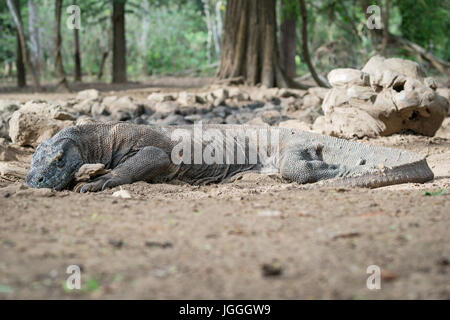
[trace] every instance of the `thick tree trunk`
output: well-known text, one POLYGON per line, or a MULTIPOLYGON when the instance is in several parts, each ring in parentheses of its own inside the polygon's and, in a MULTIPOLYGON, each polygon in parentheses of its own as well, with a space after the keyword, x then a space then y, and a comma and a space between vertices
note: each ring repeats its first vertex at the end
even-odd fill
POLYGON ((113 75, 112 79, 113 83, 123 83, 127 81, 126 66, 126 50, 125 27, 125 4, 126 0, 114 0, 113 5, 112 28, 113 26, 113 75))
POLYGON ((40 37, 39 12, 38 7, 35 0, 28 0, 28 15, 29 21, 28 25, 29 31, 29 39, 30 59, 38 77, 42 74, 44 66, 43 65, 43 59, 40 41, 40 37))
POLYGON ((55 32, 56 36, 55 47, 56 54, 55 59, 55 64, 58 76, 60 80, 57 87, 62 87, 67 90, 69 89, 63 64, 62 51, 61 23, 62 9, 63 0, 56 0, 55 5, 55 12, 56 28, 55 32))
MULTIPOLYGON (((75 81, 80 82, 82 81, 82 71, 81 62, 80 45, 79 34, 79 30, 78 28, 74 28, 74 55, 75 75, 75 81)), ((72 4, 77 6, 77 1, 73 0, 72 4)))
POLYGON ((322 80, 317 73, 313 65, 309 54, 308 41, 307 9, 306 8, 305 0, 300 0, 300 6, 302 21, 302 49, 303 57, 313 78, 318 85, 322 87, 329 87, 329 85, 322 80))
POLYGON ((7 0, 7 4, 10 11, 13 17, 14 22, 16 26, 20 41, 21 45, 22 57, 27 69, 31 72, 33 81, 34 89, 39 92, 41 89, 39 77, 35 69, 28 58, 25 37, 24 32, 23 25, 19 17, 14 5, 13 6, 12 0, 7 0))
POLYGON ((291 79, 282 69, 279 62, 277 41, 276 36, 276 0, 228 0, 225 21, 225 31, 222 50, 220 66, 217 75, 219 79, 234 79, 240 77, 244 79, 249 85, 261 84, 267 87, 302 87, 291 79))
POLYGON ((383 17, 383 25, 384 23, 383 30, 383 37, 380 51, 383 56, 387 56, 387 50, 389 38, 389 30, 390 10, 390 2, 389 0, 385 0, 384 12, 383 17))
POLYGON ((296 16, 295 14, 288 5, 289 0, 282 0, 281 4, 282 12, 282 20, 280 28, 280 62, 281 66, 285 71, 287 75, 293 78, 296 77, 296 65, 295 61, 296 51, 296 16))
MULTIPOLYGON (((22 88, 26 86, 26 72, 24 60, 22 47, 19 32, 17 32, 17 47, 16 51, 17 57, 16 57, 17 79, 17 84, 19 88, 22 88)), ((14 4, 20 24, 22 24, 21 8, 20 4, 20 0, 14 0, 14 4)))

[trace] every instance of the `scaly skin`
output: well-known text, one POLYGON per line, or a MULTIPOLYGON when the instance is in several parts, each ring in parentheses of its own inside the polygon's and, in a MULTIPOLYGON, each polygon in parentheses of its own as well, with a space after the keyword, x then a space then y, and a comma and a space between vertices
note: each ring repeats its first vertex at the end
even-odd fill
POLYGON ((121 122, 88 124, 64 129, 50 139, 40 144, 33 156, 31 168, 26 180, 31 187, 61 190, 70 187, 76 172, 83 164, 102 163, 110 172, 88 182, 81 188, 81 192, 93 192, 138 181, 161 182, 177 179, 193 184, 200 184, 227 181, 237 174, 247 171, 270 172, 279 172, 286 180, 301 183, 318 182, 325 185, 356 187, 379 187, 394 184, 412 182, 422 183, 433 179, 433 174, 426 162, 425 158, 417 154, 401 150, 370 146, 335 138, 312 133, 274 127, 256 127, 244 125, 204 125, 201 132, 206 135, 200 141, 193 126, 177 126, 163 127, 139 125, 121 122), (194 146, 191 153, 184 154, 187 148, 180 152, 179 148, 181 140, 171 138, 180 129, 191 138, 186 140, 194 146), (229 133, 236 138, 229 140, 236 149, 231 156, 225 152, 232 149, 225 148, 224 154, 220 154, 218 146, 224 146, 224 142, 217 138, 221 136, 226 137, 229 133), (248 155, 262 140, 269 141, 265 152, 259 154, 255 161, 248 155), (202 157, 203 162, 194 165, 196 148, 201 146, 200 155, 209 154, 216 157, 212 161, 202 157), (172 152, 176 155, 185 156, 184 162, 179 163, 175 161, 172 152), (211 141, 207 140, 206 133, 211 133, 211 141), (247 134, 252 131, 258 134, 254 136, 247 134))

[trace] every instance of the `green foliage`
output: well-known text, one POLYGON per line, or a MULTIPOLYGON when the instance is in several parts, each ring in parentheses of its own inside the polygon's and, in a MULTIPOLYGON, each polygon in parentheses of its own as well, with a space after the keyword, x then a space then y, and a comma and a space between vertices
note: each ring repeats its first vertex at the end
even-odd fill
POLYGON ((449 35, 450 27, 450 5, 449 1, 435 0, 397 0, 395 3, 399 10, 401 17, 401 34, 406 38, 418 44, 437 55, 446 60, 450 60, 450 39, 449 35))
MULTIPOLYGON (((193 3, 187 3, 182 6, 175 4, 169 4, 152 9, 143 19, 147 19, 149 32, 145 40, 146 47, 131 47, 128 53, 128 57, 136 62, 145 58, 145 74, 175 74, 181 71, 192 69, 199 69, 206 64, 207 60, 206 42, 207 40, 207 30, 206 25, 202 16, 202 12, 197 10, 197 6, 193 3)), ((128 39, 133 42, 139 42, 143 32, 142 28, 144 24, 139 22, 140 17, 130 17, 130 23, 136 26, 135 32, 132 33, 128 39)), ((139 65, 129 71, 131 72, 139 72, 139 65)))

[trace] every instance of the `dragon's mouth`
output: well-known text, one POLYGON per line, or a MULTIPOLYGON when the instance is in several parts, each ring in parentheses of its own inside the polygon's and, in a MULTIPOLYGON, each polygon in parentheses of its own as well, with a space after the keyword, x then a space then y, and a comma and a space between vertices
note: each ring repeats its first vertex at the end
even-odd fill
POLYGON ((75 165, 67 170, 66 172, 60 180, 52 189, 59 191, 63 190, 64 189, 71 184, 71 183, 74 179, 75 174, 81 166, 81 164, 79 165, 75 165))
MULTIPOLYGON (((48 179, 41 178, 39 179, 37 177, 39 171, 30 171, 25 180, 28 185, 34 188, 50 188, 54 190, 60 191, 64 189, 69 186, 74 179, 75 174, 81 166, 83 164, 77 164, 72 166, 64 168, 64 171, 59 174, 55 174, 48 179)), ((41 176, 46 176, 44 175, 38 175, 41 176)))

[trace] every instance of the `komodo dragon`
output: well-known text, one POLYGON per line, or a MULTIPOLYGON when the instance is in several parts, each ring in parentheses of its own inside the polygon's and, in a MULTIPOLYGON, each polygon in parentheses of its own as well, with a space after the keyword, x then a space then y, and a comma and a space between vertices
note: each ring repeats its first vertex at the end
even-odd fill
POLYGON ((269 172, 278 172, 285 179, 303 184, 317 182, 333 186, 374 188, 388 185, 412 182, 421 183, 433 179, 433 174, 424 157, 418 154, 402 150, 366 145, 332 137, 291 129, 272 127, 254 127, 246 125, 202 125, 202 133, 213 129, 214 142, 204 141, 195 136, 195 125, 159 127, 121 122, 113 123, 95 123, 75 126, 64 129, 54 136, 40 144, 33 155, 30 172, 26 178, 26 183, 35 188, 50 188, 60 190, 72 187, 75 174, 83 164, 103 163, 110 172, 90 180, 81 188, 81 192, 94 192, 137 181, 162 182, 176 179, 193 184, 201 184, 226 181, 240 173, 248 171, 269 172), (258 147, 257 151, 264 150, 253 162, 249 153, 263 139, 255 140, 259 133, 263 138, 266 133, 269 142, 266 149, 258 147), (224 154, 211 146, 224 146, 220 139, 230 133, 236 149, 227 148, 224 154), (206 158, 195 161, 195 148, 200 146, 216 159, 225 160, 212 162, 206 158), (180 137, 188 134, 194 146, 180 150, 180 137), (176 130, 184 132, 178 139, 173 139, 176 130), (252 129, 257 135, 248 134, 252 129), (226 152, 231 152, 227 159, 226 152))

